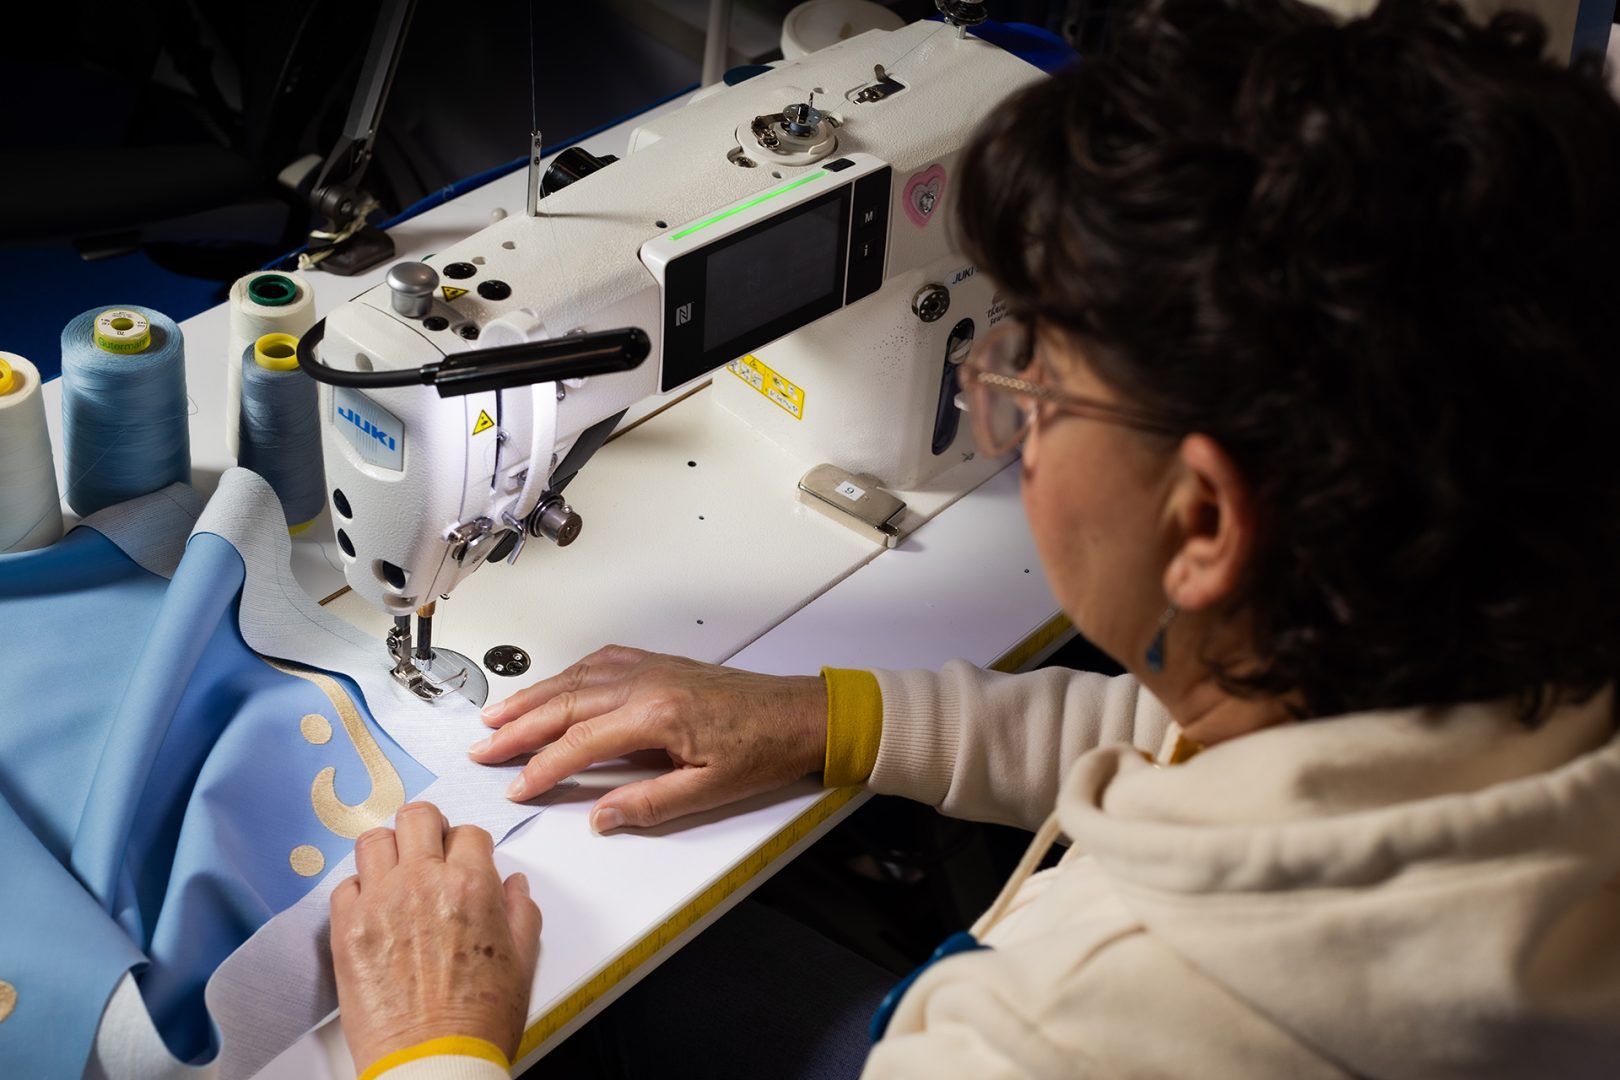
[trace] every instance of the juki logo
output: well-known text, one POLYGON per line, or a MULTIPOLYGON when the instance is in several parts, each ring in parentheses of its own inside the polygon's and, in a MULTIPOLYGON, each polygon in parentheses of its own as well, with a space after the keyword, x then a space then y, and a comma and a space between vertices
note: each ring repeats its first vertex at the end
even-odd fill
POLYGON ((338 416, 348 421, 364 433, 372 437, 385 446, 391 451, 397 448, 396 439, 379 428, 375 427, 370 421, 358 415, 354 410, 339 405, 336 410, 338 416))

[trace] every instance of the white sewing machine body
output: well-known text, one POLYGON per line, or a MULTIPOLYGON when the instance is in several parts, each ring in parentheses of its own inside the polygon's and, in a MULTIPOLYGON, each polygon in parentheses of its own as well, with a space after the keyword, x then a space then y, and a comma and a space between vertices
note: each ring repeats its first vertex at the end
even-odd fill
POLYGON ((412 369, 470 350, 624 327, 642 327, 653 342, 648 360, 629 372, 445 398, 426 385, 370 390, 321 386, 327 480, 347 581, 369 603, 399 617, 446 594, 492 554, 515 558, 529 517, 559 492, 626 409, 656 394, 677 395, 734 360, 713 387, 726 410, 811 466, 826 461, 898 489, 921 487, 964 459, 970 439, 955 404, 954 362, 999 316, 989 284, 953 251, 948 219, 955 160, 974 127, 1007 95, 1042 75, 1036 68, 986 42, 924 22, 891 33, 873 32, 693 100, 689 106, 637 128, 626 157, 543 198, 535 216, 510 216, 431 257, 442 279, 426 314, 411 318, 396 311, 387 285, 372 289, 327 317, 322 362, 350 370, 412 369), (754 139, 758 120, 810 99, 828 116, 816 147, 775 154, 754 139))

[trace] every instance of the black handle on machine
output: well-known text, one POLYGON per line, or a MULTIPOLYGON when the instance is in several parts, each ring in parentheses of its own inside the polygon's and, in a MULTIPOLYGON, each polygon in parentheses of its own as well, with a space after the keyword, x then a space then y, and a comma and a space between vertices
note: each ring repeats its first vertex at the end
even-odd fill
POLYGON ((630 370, 640 365, 652 351, 647 332, 635 327, 586 333, 459 353, 418 368, 386 371, 355 371, 331 367, 320 360, 314 352, 324 337, 324 318, 301 337, 297 351, 300 368, 318 382, 361 389, 400 387, 422 384, 435 386, 442 398, 630 370))

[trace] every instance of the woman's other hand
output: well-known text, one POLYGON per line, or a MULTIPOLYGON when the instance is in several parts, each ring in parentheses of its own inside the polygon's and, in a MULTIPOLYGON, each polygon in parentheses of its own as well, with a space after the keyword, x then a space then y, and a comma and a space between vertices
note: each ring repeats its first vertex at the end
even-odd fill
POLYGON ((399 810, 394 829, 376 828, 361 835, 356 842, 357 875, 338 885, 331 898, 331 939, 342 1025, 358 1073, 386 1055, 441 1036, 471 1036, 491 1042, 512 1060, 522 1036, 538 951, 541 917, 521 873, 502 881, 495 867, 491 835, 474 825, 450 828, 437 806, 419 801, 399 810))
POLYGON ((666 751, 676 768, 666 774, 616 788, 598 801, 591 814, 592 829, 600 833, 624 825, 649 826, 778 788, 822 768, 826 750, 827 695, 823 678, 763 675, 620 646, 606 646, 558 674, 485 709, 484 720, 497 731, 471 748, 472 759, 489 765, 538 750, 508 791, 509 798, 532 798, 592 764, 650 748, 666 751))

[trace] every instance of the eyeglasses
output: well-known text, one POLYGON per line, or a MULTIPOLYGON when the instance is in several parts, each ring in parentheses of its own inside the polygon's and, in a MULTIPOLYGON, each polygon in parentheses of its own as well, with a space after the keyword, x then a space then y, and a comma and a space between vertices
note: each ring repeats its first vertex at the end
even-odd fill
POLYGON ((969 356, 958 368, 974 433, 982 453, 997 457, 1019 446, 1034 427, 1042 410, 1087 418, 1159 434, 1181 435, 1182 429, 1165 418, 1140 409, 1062 392, 1025 377, 1034 362, 1034 332, 1029 320, 1008 319, 997 326, 975 344, 969 356))

